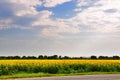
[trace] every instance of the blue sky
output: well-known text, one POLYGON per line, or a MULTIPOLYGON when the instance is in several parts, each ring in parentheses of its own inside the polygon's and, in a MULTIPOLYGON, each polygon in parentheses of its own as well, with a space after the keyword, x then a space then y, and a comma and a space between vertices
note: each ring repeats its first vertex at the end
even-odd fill
POLYGON ((66 2, 64 3, 55 7, 46 7, 42 6, 41 8, 41 6, 37 6, 37 9, 38 11, 47 10, 51 11, 55 14, 51 17, 56 18, 68 18, 72 17, 77 13, 74 13, 74 9, 76 8, 76 1, 72 0, 74 1, 66 2))
POLYGON ((41 55, 55 55, 53 54, 61 55, 66 56, 64 55, 71 56, 85 56, 98 55, 96 56, 102 55, 107 56, 120 55, 120 1, 118 0, 0 0, 0 54, 1 56, 20 55, 20 56, 27 55, 32 55, 36 56, 41 55))

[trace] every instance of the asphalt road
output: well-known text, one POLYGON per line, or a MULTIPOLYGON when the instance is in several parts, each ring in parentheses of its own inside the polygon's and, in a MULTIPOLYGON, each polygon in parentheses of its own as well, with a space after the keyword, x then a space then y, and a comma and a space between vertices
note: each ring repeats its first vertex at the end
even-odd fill
POLYGON ((13 80, 120 80, 120 74, 106 74, 104 75, 85 75, 75 76, 71 76, 57 77, 48 77, 34 78, 28 78, 16 79, 13 80))

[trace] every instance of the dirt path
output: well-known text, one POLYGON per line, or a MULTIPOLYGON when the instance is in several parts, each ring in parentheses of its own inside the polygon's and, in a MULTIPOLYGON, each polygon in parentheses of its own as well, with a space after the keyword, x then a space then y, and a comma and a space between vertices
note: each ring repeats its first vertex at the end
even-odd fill
POLYGON ((120 74, 106 74, 104 75, 85 75, 75 76, 71 76, 57 77, 49 77, 35 78, 28 78, 16 79, 13 80, 120 80, 120 74))

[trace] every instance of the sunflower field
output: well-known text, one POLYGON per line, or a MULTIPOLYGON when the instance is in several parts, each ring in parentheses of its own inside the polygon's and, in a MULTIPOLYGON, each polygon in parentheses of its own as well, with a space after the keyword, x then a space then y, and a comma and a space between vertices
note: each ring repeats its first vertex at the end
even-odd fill
POLYGON ((6 75, 18 73, 20 72, 35 73, 43 72, 44 73, 59 74, 64 74, 75 73, 90 72, 120 72, 120 60, 0 60, 0 75, 6 75))

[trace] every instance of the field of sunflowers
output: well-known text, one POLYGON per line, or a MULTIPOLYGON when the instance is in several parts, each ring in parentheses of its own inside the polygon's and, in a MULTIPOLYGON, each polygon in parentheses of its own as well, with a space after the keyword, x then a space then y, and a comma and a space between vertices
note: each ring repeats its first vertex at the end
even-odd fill
POLYGON ((43 72, 44 73, 59 74, 64 74, 75 73, 90 72, 120 72, 120 60, 0 60, 0 75, 6 75, 18 73, 20 72, 35 73, 43 72))

